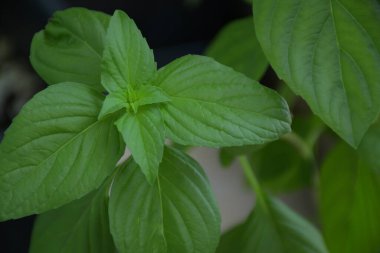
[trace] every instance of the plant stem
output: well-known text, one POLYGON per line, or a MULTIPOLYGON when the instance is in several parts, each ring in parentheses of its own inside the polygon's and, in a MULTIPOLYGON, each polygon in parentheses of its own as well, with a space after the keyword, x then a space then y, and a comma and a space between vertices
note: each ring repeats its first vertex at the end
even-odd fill
POLYGON ((256 200, 260 203, 262 207, 266 209, 267 204, 266 203, 265 196, 263 192, 255 174, 252 167, 251 166, 246 155, 242 155, 238 157, 239 162, 243 170, 245 176, 248 181, 249 184, 253 191, 256 195, 256 200))
POLYGON ((297 134, 293 132, 291 132, 282 136, 281 139, 285 140, 286 141, 295 147, 299 152, 302 157, 306 160, 314 160, 314 156, 312 151, 308 144, 297 134))

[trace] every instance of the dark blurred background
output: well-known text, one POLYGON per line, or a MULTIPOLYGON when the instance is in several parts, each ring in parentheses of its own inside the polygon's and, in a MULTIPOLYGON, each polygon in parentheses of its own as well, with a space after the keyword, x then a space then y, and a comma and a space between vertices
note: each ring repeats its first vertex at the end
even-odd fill
MULTIPOLYGON (((233 19, 249 15, 251 13, 250 8, 243 0, 110 0, 21 0, 2 0, 0 4, 0 141, 4 132, 23 104, 46 85, 35 74, 28 61, 30 43, 34 34, 43 28, 54 11, 75 6, 80 6, 112 14, 115 9, 120 9, 126 11, 130 17, 134 19, 150 45, 154 49, 156 60, 159 66, 166 64, 175 58, 189 53, 201 54, 207 45, 221 27, 233 19)), ((27 252, 33 223, 34 217, 27 217, 22 219, 0 223, 0 253, 18 253, 27 252)))

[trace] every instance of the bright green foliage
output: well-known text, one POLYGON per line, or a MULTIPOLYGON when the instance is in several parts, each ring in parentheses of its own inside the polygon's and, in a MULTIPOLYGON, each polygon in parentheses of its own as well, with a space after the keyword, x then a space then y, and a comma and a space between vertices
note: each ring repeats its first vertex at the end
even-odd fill
POLYGON ((253 22, 253 16, 240 19, 227 24, 218 34, 211 44, 207 49, 205 54, 213 58, 219 62, 228 66, 242 73, 255 80, 259 80, 263 75, 268 66, 267 60, 262 50, 256 37, 253 22))
POLYGON ((102 56, 104 44, 104 40, 109 20, 109 16, 100 12, 92 11, 82 8, 72 8, 64 11, 59 11, 55 13, 44 30, 36 34, 32 41, 30 61, 34 68, 43 79, 49 84, 54 84, 68 81, 88 84, 100 90, 104 90, 100 82, 100 73, 102 56))
POLYGON ((131 252, 136 253, 154 252, 159 253, 175 252, 188 253, 214 253, 219 239, 220 216, 206 176, 203 171, 196 162, 182 152, 166 148, 164 154, 162 163, 160 164, 159 175, 154 185, 148 184, 138 167, 133 161, 129 161, 120 171, 120 175, 114 180, 110 201, 110 217, 111 231, 119 252, 127 253, 131 252))
POLYGON ((157 176, 159 163, 161 162, 163 151, 165 136, 165 130, 163 120, 159 108, 155 107, 145 107, 136 114, 125 114, 116 122, 116 126, 122 134, 125 142, 130 150, 136 163, 138 164, 150 183, 153 184, 157 176))
POLYGON ((142 86, 135 92, 137 99, 134 103, 134 107, 137 108, 140 106, 152 104, 168 102, 171 100, 169 96, 158 87, 149 85, 146 85, 142 86))
MULTIPOLYGON (((268 65, 258 43, 251 18, 239 20, 225 27, 206 52, 228 67, 208 57, 189 55, 177 59, 158 70, 151 50, 135 23, 123 11, 117 11, 111 16, 81 8, 72 8, 56 13, 43 31, 34 36, 31 51, 32 64, 44 80, 53 85, 35 96, 21 111, 7 131, 0 145, 0 220, 12 219, 56 209, 39 216, 34 232, 31 252, 214 253, 218 245, 220 232, 220 215, 206 175, 197 163, 181 151, 164 146, 167 137, 177 145, 220 147, 235 147, 223 150, 223 162, 228 163, 238 156, 247 180, 257 197, 257 206, 245 222, 224 236, 216 252, 257 253, 328 253, 321 236, 313 226, 276 199, 266 195, 265 190, 279 192, 309 185, 312 173, 323 155, 323 146, 335 140, 328 132, 318 141, 325 126, 312 116, 303 120, 297 114, 298 110, 305 112, 304 107, 290 91, 288 100, 294 109, 294 131, 290 133, 291 116, 286 101, 274 91, 249 78, 259 79, 268 65), (125 164, 115 168, 125 148, 125 143, 132 155, 125 164)), ((256 32, 265 54, 278 74, 294 91, 305 99, 315 113, 358 151, 340 145, 329 156, 322 169, 321 192, 321 208, 323 232, 331 252, 372 253, 379 251, 380 213, 379 142, 380 130, 379 123, 373 125, 363 138, 364 134, 374 122, 380 111, 380 36, 378 32, 380 7, 375 0, 318 0, 302 1, 254 0, 256 32)))
POLYGON ((140 106, 160 103, 169 102, 171 98, 163 92, 159 87, 148 85, 144 85, 140 87, 139 86, 138 90, 129 92, 121 90, 116 92, 113 92, 107 96, 103 104, 102 110, 99 115, 99 118, 103 118, 104 116, 118 111, 124 108, 127 113, 134 112, 135 114, 140 106), (132 100, 127 96, 130 94, 133 96, 132 100))
POLYGON ((280 1, 276 0, 253 0, 253 6, 257 36, 263 50, 272 66, 280 77, 292 88, 295 93, 303 97, 314 112, 329 126, 353 147, 357 147, 368 128, 378 116, 380 111, 380 35, 379 31, 380 23, 380 6, 378 2, 373 0, 311 0, 307 1, 299 0, 280 1))
POLYGON ((188 55, 178 59, 159 70, 155 84, 171 97, 171 101, 161 107, 165 121, 167 136, 175 142, 185 145, 218 147, 251 144, 260 144, 277 139, 281 135, 289 131, 291 121, 286 102, 274 91, 267 88, 239 73, 206 57, 188 55))
POLYGON ((97 118, 102 102, 102 95, 86 85, 75 83, 61 83, 50 87, 35 96, 22 110, 6 133, 0 147, 0 220, 19 218, 28 215, 43 212, 60 206, 83 196, 99 186, 112 171, 124 149, 122 145, 116 128, 112 123, 115 118, 109 117, 97 122, 97 118))
POLYGON ((117 126, 133 156, 150 182, 153 183, 157 174, 158 165, 161 160, 165 134, 174 141, 185 145, 227 146, 260 143, 276 139, 282 134, 290 131, 290 117, 286 102, 274 92, 262 86, 250 79, 208 58, 199 56, 186 56, 173 62, 156 73, 156 67, 152 52, 134 23, 124 12, 116 11, 110 22, 107 32, 102 68, 102 84, 110 94, 106 99, 100 117, 117 111, 126 107, 124 114, 117 122, 117 126), (147 105, 155 109, 146 110, 140 109, 147 105), (163 122, 158 108, 162 110, 163 122), (243 93, 246 99, 238 98, 243 93))
POLYGON ((97 253, 117 253, 109 230, 108 211, 108 193, 110 182, 108 182, 98 190, 84 197, 58 209, 39 215, 35 223, 30 251, 30 253, 49 253, 53 252, 60 253, 86 252, 97 253))
POLYGON ((247 253, 326 253, 328 252, 325 246, 322 238, 318 231, 308 222, 279 201, 271 197, 263 196, 264 202, 257 201, 255 209, 245 222, 222 236, 220 245, 218 247, 217 253, 228 253, 232 252, 247 253))
MULTIPOLYGON (((380 203, 379 199, 380 193, 380 178, 379 167, 377 167, 378 161, 374 164, 364 156, 358 154, 351 148, 341 143, 330 153, 322 167, 321 186, 321 214, 323 230, 326 241, 331 253, 338 253, 342 252, 349 253, 371 253, 378 252, 380 248, 379 233, 380 235, 380 203)), ((379 150, 379 135, 373 135, 372 133, 363 140, 369 138, 368 144, 372 142, 373 138, 376 140, 376 145, 370 147, 360 146, 360 148, 366 149, 379 150)), ((379 158, 379 152, 375 153, 379 158)))
POLYGON ((102 119, 110 114, 117 112, 122 109, 128 110, 129 112, 131 106, 130 106, 126 92, 114 92, 114 93, 107 95, 103 103, 103 105, 99 114, 98 119, 102 119))
POLYGON ((132 90, 140 85, 149 83, 156 71, 156 64, 154 61, 153 51, 149 47, 146 41, 141 34, 134 22, 123 11, 115 11, 114 15, 111 17, 110 24, 107 30, 105 48, 102 63, 102 83, 106 90, 111 93, 120 90, 132 90))

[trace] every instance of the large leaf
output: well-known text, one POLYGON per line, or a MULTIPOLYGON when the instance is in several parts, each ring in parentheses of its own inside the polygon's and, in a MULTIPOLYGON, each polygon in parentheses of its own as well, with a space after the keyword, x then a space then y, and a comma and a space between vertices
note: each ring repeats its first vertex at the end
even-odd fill
POLYGON ((7 131, 0 147, 0 220, 12 219, 36 213, 40 213, 60 206, 83 196, 100 185, 106 176, 111 173, 123 150, 120 138, 116 128, 112 125, 113 118, 109 117, 97 122, 97 118, 102 102, 103 96, 95 90, 85 85, 76 83, 62 83, 50 87, 36 95, 31 101, 26 104, 7 131))
POLYGON ((86 253, 112 253, 116 252, 112 237, 109 230, 108 211, 108 197, 109 181, 103 187, 79 200, 73 202, 58 209, 39 215, 35 223, 31 242, 30 253, 49 253, 53 252, 60 253, 71 253, 75 252, 86 253))
MULTIPOLYGON (((372 253, 380 251, 380 243, 379 239, 380 229, 380 221, 379 217, 380 211, 380 172, 378 167, 365 157, 360 156, 348 146, 340 143, 329 155, 322 167, 321 184, 321 213, 323 229, 327 245, 332 253, 372 253)), ((377 142, 370 152, 378 150, 380 136, 377 136, 377 142)), ((369 150, 370 146, 365 148, 369 150)))
POLYGON ((203 171, 194 160, 179 151, 167 148, 164 152, 163 160, 160 165, 159 176, 154 185, 148 183, 138 167, 132 160, 128 163, 114 182, 112 189, 109 208, 111 231, 116 245, 120 253, 144 253, 148 252, 165 253, 173 252, 190 253, 214 253, 219 238, 220 226, 220 218, 214 197, 210 190, 210 185, 203 171))
POLYGON ((118 130, 122 133, 124 140, 132 154, 133 158, 140 167, 150 183, 153 184, 157 177, 159 164, 161 162, 164 148, 165 132, 164 123, 159 108, 154 106, 141 107, 136 114, 132 113, 125 113, 116 123, 118 130))
POLYGON ((130 87, 136 87, 140 85, 145 84, 152 79, 152 77, 156 71, 156 64, 154 60, 153 52, 149 47, 133 20, 128 17, 124 12, 116 10, 110 21, 106 37, 106 44, 102 64, 102 83, 109 93, 122 89, 127 89, 130 87))
POLYGON ((255 80, 259 80, 269 65, 256 37, 252 16, 249 17, 236 20, 226 25, 217 35, 205 52, 206 55, 211 57, 223 64, 227 65, 255 80))
POLYGON ((171 101, 161 107, 165 121, 167 135, 175 142, 185 145, 196 145, 216 147, 250 144, 259 144, 277 139, 281 135, 289 131, 291 118, 287 104, 276 92, 265 87, 228 67, 220 64, 208 57, 196 56, 186 56, 176 60, 159 70, 155 83, 171 97, 171 101))
POLYGON ((254 0, 253 5, 256 29, 258 39, 269 61, 280 77, 286 81, 293 91, 303 97, 314 112, 348 143, 353 147, 357 147, 368 128, 378 116, 380 111, 380 37, 380 6, 378 2, 373 0, 358 1, 354 0, 290 0, 286 1, 270 0, 254 0))
POLYGON ((95 87, 100 90, 103 90, 100 80, 102 53, 103 55, 104 40, 109 20, 109 16, 100 12, 92 11, 82 8, 71 8, 63 11, 56 12, 50 20, 45 29, 35 35, 32 42, 30 59, 33 66, 40 76, 49 84, 54 84, 67 81, 83 83, 95 87))
POLYGON ((320 234, 312 225, 279 201, 273 198, 265 197, 265 204, 258 202, 253 212, 245 222, 222 236, 220 245, 218 246, 217 253, 225 253, 229 252, 246 253, 328 253, 320 234))

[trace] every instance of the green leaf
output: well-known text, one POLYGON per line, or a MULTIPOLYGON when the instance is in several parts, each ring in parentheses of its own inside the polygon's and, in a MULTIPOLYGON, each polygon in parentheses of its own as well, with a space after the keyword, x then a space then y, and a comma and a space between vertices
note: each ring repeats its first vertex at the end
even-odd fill
POLYGON ((128 17, 124 12, 117 10, 111 18, 106 37, 106 42, 102 64, 102 83, 108 92, 113 92, 121 89, 124 90, 131 88, 135 88, 143 84, 148 84, 156 71, 156 64, 154 60, 153 52, 149 47, 133 20, 128 17))
POLYGON ((259 80, 263 75, 268 67, 268 63, 264 54, 256 38, 252 15, 250 17, 239 19, 228 24, 220 31, 207 49, 205 54, 213 58, 219 62, 230 67, 242 73, 255 80, 259 80))
MULTIPOLYGON (((321 212, 323 230, 327 245, 332 253, 339 253, 343 252, 348 253, 371 253, 378 252, 380 248, 379 233, 380 235, 380 203, 379 199, 380 193, 380 173, 376 164, 371 164, 371 161, 365 159, 352 149, 343 143, 341 143, 331 152, 322 166, 321 183, 321 212)), ((378 149, 379 145, 380 136, 377 136, 377 142, 373 149, 374 150, 378 149)), ((377 153, 378 158, 380 154, 377 153)))
POLYGON ((136 100, 134 103, 137 108, 144 105, 154 104, 168 102, 170 101, 170 97, 161 89, 159 87, 148 85, 144 85, 139 88, 136 92, 136 100))
POLYGON ((153 184, 157 177, 159 164, 162 159, 165 136, 165 132, 164 123, 159 108, 151 106, 142 108, 135 114, 133 113, 125 113, 116 123, 117 128, 122 135, 127 146, 131 152, 134 159, 141 168, 149 183, 153 184))
POLYGON ((279 201, 273 198, 265 197, 265 206, 258 201, 254 210, 244 223, 236 227, 222 236, 220 244, 216 252, 221 253, 233 252, 244 253, 324 253, 328 252, 325 246, 322 238, 319 232, 308 222, 279 201))
POLYGON ((109 16, 103 13, 82 8, 70 8, 63 11, 56 12, 50 20, 46 28, 35 35, 32 42, 30 60, 32 65, 39 75, 49 84, 54 84, 67 81, 87 84, 100 90, 104 90, 100 83, 101 62, 103 51, 105 34, 109 21, 109 16))
POLYGON ((97 117, 102 103, 103 95, 86 85, 75 83, 62 83, 49 87, 35 96, 31 101, 26 104, 7 131, 0 147, 0 220, 14 219, 29 215, 46 211, 60 206, 83 196, 100 185, 108 175, 112 172, 124 149, 118 133, 112 123, 114 119, 110 117, 98 122, 97 117))
POLYGON ((310 186, 313 172, 313 164, 311 160, 302 156, 292 144, 284 140, 279 140, 275 142, 269 143, 259 150, 250 155, 250 161, 257 176, 263 187, 273 192, 293 191, 302 187, 310 186))
POLYGON ((141 106, 153 104, 162 103, 170 101, 170 97, 165 94, 159 87, 149 85, 145 85, 140 87, 135 91, 131 91, 128 95, 128 92, 122 90, 115 92, 113 92, 107 96, 103 104, 103 106, 99 115, 100 119, 107 115, 115 112, 120 110, 120 109, 124 108, 128 111, 136 111, 137 113, 139 107, 141 106), (129 101, 131 97, 134 101, 129 101), (132 96, 129 94, 133 94, 132 96))
POLYGON ((263 145, 250 145, 242 146, 230 147, 226 147, 220 148, 219 156, 219 160, 222 165, 222 166, 226 167, 231 166, 231 165, 236 158, 241 155, 251 155, 251 154, 265 146, 265 144, 263 145))
POLYGON ((112 189, 109 211, 111 232, 118 250, 122 253, 143 253, 150 252, 163 253, 172 252, 191 253, 195 252, 214 253, 219 239, 220 227, 220 216, 206 176, 198 164, 187 155, 174 149, 166 148, 164 152, 163 160, 160 166, 158 179, 153 186, 148 183, 138 167, 133 161, 129 162, 115 180, 112 189))
POLYGON ((129 108, 129 106, 126 92, 114 92, 108 95, 107 95, 104 101, 100 112, 98 118, 102 119, 110 114, 114 113, 124 108, 129 108))
POLYGON ((375 124, 371 126, 369 130, 366 134, 361 143, 358 150, 360 157, 370 165, 372 169, 377 170, 380 174, 380 158, 379 160, 380 154, 380 117, 375 124))
POLYGON ((34 226, 30 249, 29 253, 50 253, 53 251, 59 253, 69 253, 78 252, 85 253, 89 252, 94 253, 111 253, 116 252, 112 237, 109 230, 108 209, 108 195, 109 181, 103 187, 79 200, 73 202, 60 208, 43 214, 38 216, 34 226))
POLYGON ((244 223, 243 223, 234 227, 228 231, 223 234, 220 240, 219 244, 217 248, 216 253, 232 253, 230 252, 242 253, 242 251, 236 251, 236 247, 237 248, 241 247, 236 245, 237 243, 241 243, 239 241, 244 232, 245 228, 244 223))
POLYGON ((277 139, 283 134, 290 131, 290 123, 291 119, 288 107, 285 101, 274 91, 265 87, 228 67, 222 65, 207 57, 189 55, 176 60, 159 70, 156 80, 156 85, 163 89, 172 100, 161 107, 166 126, 167 137, 182 145, 219 147, 224 146, 234 146, 248 144, 260 144, 277 139))
POLYGON ((331 128, 353 147, 357 147, 368 128, 378 116, 380 111, 380 37, 379 29, 380 23, 380 5, 377 1, 337 0, 312 0, 308 1, 296 0, 283 1, 271 0, 266 1, 254 0, 253 5, 257 37, 265 54, 280 78, 284 79, 294 92, 302 97, 316 114, 331 128))

